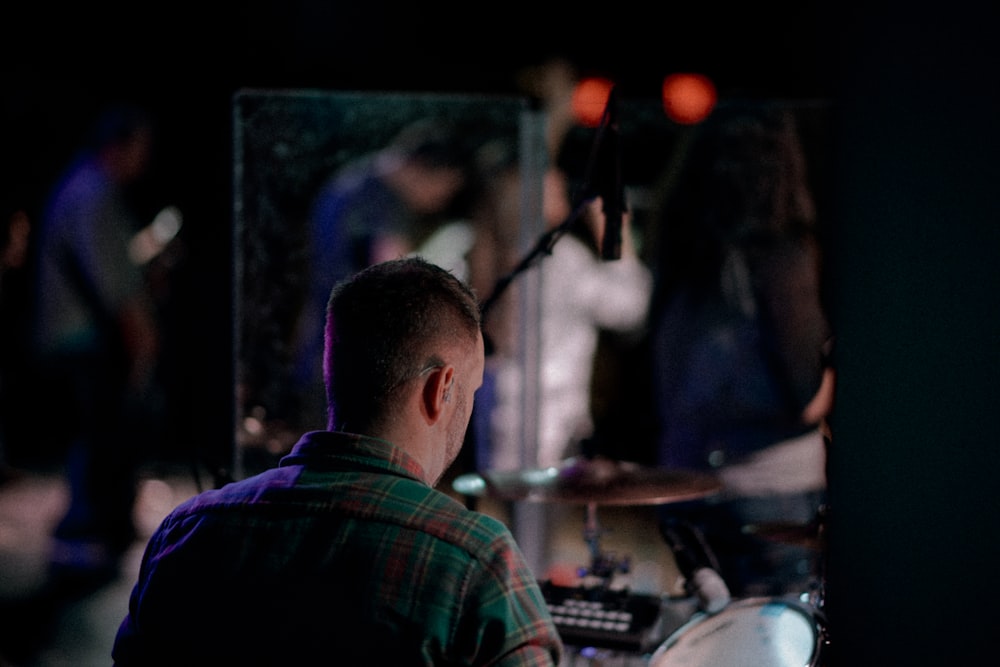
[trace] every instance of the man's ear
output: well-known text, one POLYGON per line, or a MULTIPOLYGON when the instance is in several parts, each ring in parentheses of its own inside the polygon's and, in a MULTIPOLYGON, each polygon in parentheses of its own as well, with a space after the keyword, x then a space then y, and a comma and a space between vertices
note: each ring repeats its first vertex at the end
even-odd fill
POLYGON ((423 386, 422 399, 425 414, 429 422, 433 423, 440 419, 445 406, 452 398, 452 390, 455 378, 455 368, 449 364, 436 369, 428 375, 423 386))

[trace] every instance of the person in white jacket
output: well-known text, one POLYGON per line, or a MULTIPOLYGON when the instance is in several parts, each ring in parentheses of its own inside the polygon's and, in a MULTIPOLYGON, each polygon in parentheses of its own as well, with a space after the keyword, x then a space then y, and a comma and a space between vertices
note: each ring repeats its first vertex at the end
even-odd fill
MULTIPOLYGON (((491 334, 495 349, 489 361, 494 379, 492 406, 489 412, 488 443, 480 448, 479 468, 510 470, 556 465, 581 453, 581 443, 594 434, 591 396, 594 364, 601 331, 628 332, 641 330, 646 320, 653 282, 651 272, 636 252, 627 212, 624 216, 620 259, 601 260, 600 250, 605 224, 601 198, 595 197, 583 205, 582 213, 530 271, 538 271, 539 324, 536 459, 525 461, 522 428, 525 412, 523 394, 534 373, 527 374, 517 352, 520 332, 517 309, 506 295, 497 301, 497 309, 488 315, 484 325, 491 334)), ((513 269, 519 259, 513 237, 517 223, 503 217, 516 213, 521 184, 516 165, 499 171, 492 181, 495 223, 477 234, 477 248, 470 255, 470 280, 482 290, 490 289, 481 276, 501 275, 513 269), (492 267, 483 271, 483 263, 492 267)), ((565 173, 553 165, 543 175, 543 218, 548 231, 568 220, 572 212, 565 173)), ((519 298, 530 298, 523 290, 529 287, 518 282, 519 298)))

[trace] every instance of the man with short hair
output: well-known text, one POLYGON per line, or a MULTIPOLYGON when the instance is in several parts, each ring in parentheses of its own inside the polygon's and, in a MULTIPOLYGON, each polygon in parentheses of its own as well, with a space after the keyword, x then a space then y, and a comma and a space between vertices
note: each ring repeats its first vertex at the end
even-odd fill
POLYGON ((207 491, 180 505, 151 537, 113 653, 116 666, 172 664, 505 665, 557 665, 564 650, 537 583, 508 529, 495 519, 468 509, 433 487, 459 453, 485 366, 478 302, 468 288, 450 273, 417 257, 375 264, 334 288, 327 308, 324 366, 329 407, 328 430, 306 433, 277 467, 220 489, 207 491))

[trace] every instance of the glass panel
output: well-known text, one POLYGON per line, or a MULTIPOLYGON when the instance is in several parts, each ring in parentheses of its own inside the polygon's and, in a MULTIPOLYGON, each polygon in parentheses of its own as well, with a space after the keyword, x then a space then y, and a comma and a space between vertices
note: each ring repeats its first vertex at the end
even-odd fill
MULTIPOLYGON (((309 223, 310 211, 326 180, 349 163, 387 147, 403 129, 421 121, 441 121, 455 129, 471 154, 490 141, 502 141, 517 147, 526 103, 523 99, 435 94, 358 93, 252 90, 239 92, 234 99, 234 347, 236 376, 235 475, 239 478, 275 464, 305 430, 325 427, 324 396, 311 386, 297 380, 295 366, 302 347, 301 328, 321 326, 319 318, 310 322, 305 316, 322 316, 309 301, 309 251, 317 242, 309 223)), ((466 217, 468 200, 460 196, 446 213, 435 219, 440 222, 466 217)), ((435 230, 429 227, 420 231, 426 236, 435 230)), ((528 149, 545 150, 540 143, 528 149)))
MULTIPOLYGON (((306 314, 322 317, 319 307, 307 308, 308 252, 315 243, 308 221, 310 209, 326 179, 350 162, 387 146, 402 129, 421 119, 442 118, 456 127, 481 159, 486 147, 497 142, 513 148, 523 178, 506 201, 505 228, 513 249, 501 264, 510 269, 531 253, 547 228, 542 221, 542 174, 551 160, 566 174, 571 200, 586 194, 598 130, 575 125, 565 136, 557 156, 546 155, 547 117, 523 99, 488 96, 264 90, 240 92, 234 99, 234 287, 236 395, 234 470, 239 477, 275 463, 304 430, 325 427, 322 388, 306 391, 295 381, 296 337, 306 314)), ((655 274, 659 271, 657 209, 682 165, 696 126, 679 126, 666 118, 659 100, 620 99, 621 169, 638 252, 655 274)), ((654 463, 656 409, 649 392, 649 365, 643 338, 602 331, 595 359, 591 403, 595 423, 594 446, 613 459, 654 463)), ((537 271, 527 270, 515 276, 487 316, 487 332, 521 363, 520 414, 510 421, 520 428, 516 467, 536 467, 539 395, 538 374, 546 355, 539 343, 541 314, 538 294, 543 288, 537 271)), ((824 104, 792 103, 799 119, 818 205, 825 209, 825 171, 828 110, 824 104)), ((488 469, 485 438, 477 438, 477 444, 462 451, 472 462, 466 469, 488 469)), ((467 197, 438 221, 459 221, 475 214, 467 197)), ((480 415, 471 428, 486 431, 490 415, 480 415)), ((484 299, 498 283, 479 284, 484 299)), ((498 268, 492 278, 504 277, 498 268)))

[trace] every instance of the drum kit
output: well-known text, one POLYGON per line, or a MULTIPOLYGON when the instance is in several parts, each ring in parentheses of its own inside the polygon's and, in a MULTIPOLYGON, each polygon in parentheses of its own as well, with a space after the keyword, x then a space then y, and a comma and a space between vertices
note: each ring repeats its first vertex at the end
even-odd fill
MULTIPOLYGON (((753 665, 764 667, 817 667, 823 664, 822 657, 829 640, 824 621, 822 593, 792 597, 754 597, 730 600, 727 594, 722 605, 698 608, 648 652, 648 667, 673 667, 681 665, 723 667, 753 665)), ((584 537, 590 549, 591 561, 586 573, 607 583, 618 564, 610 561, 599 547, 598 506, 659 505, 706 498, 722 491, 722 483, 710 473, 657 468, 600 458, 570 459, 559 466, 519 471, 498 471, 460 475, 453 480, 453 490, 468 497, 486 497, 506 501, 583 504, 587 510, 584 537)), ((778 522, 745 526, 743 530, 768 540, 823 550, 825 512, 821 511, 816 521, 804 525, 778 522)))

